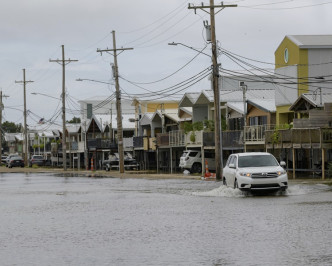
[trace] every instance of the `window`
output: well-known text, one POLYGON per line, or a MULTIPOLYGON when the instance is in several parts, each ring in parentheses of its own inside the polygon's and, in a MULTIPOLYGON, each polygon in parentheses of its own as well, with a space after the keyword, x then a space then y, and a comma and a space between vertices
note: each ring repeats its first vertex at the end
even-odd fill
POLYGON ((229 161, 229 165, 232 164, 234 164, 235 160, 235 156, 231 156, 229 161))
POLYGON ((239 157, 239 166, 240 168, 251 167, 255 167, 274 166, 278 166, 278 163, 274 157, 270 155, 255 155, 251 156, 243 156, 239 157))
POLYGON ((258 116, 254 117, 249 117, 249 123, 251 126, 254 125, 266 125, 267 123, 267 116, 258 116))
POLYGON ((195 156, 199 153, 197 152, 190 152, 188 156, 191 157, 197 157, 195 156))
POLYGON ((205 158, 215 158, 215 153, 211 152, 205 152, 204 155, 205 158))

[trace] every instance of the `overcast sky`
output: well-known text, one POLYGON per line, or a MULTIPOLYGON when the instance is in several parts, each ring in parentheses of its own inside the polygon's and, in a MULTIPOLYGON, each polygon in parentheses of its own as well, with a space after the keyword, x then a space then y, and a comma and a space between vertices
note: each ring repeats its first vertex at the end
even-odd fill
MULTIPOLYGON (((201 10, 188 10, 188 2, 199 6, 202 1, 165 0, 116 1, 112 0, 2 0, 0 11, 0 69, 0 88, 8 98, 4 98, 4 120, 23 124, 23 85, 14 82, 23 80, 23 68, 26 68, 26 79, 35 82, 27 84, 27 94, 28 124, 33 125, 42 117, 47 120, 55 117, 61 105, 57 99, 39 95, 32 95, 33 92, 46 94, 56 98, 60 98, 62 87, 62 68, 59 64, 49 62, 49 59, 61 59, 61 45, 65 45, 65 58, 80 60, 66 65, 66 85, 68 97, 67 106, 67 121, 74 115, 79 116, 77 101, 98 95, 108 97, 115 91, 114 86, 90 81, 78 82, 78 78, 108 82, 112 82, 111 64, 114 56, 105 53, 101 56, 96 49, 112 48, 112 29, 116 32, 117 47, 135 48, 124 52, 118 58, 119 71, 121 76, 120 83, 123 97, 127 98, 155 91, 155 98, 160 97, 159 92, 194 76, 211 65, 209 57, 182 46, 168 46, 169 42, 179 42, 201 51, 206 45, 203 21, 209 19, 209 15, 201 10), (135 86, 123 79, 136 83, 135 86)), ((332 16, 332 1, 324 0, 244 0, 224 2, 224 4, 238 4, 237 8, 227 8, 216 15, 216 32, 220 47, 236 54, 261 61, 273 63, 275 50, 286 35, 313 34, 331 34, 332 16)), ((209 79, 205 78, 190 87, 177 91, 177 98, 187 91, 199 91, 210 88, 209 79)), ((242 68, 222 54, 219 58, 223 68, 236 70, 242 68)), ((211 54, 210 45, 205 48, 204 53, 211 54)), ((274 65, 263 65, 258 66, 272 68, 274 65)), ((56 120, 61 124, 61 114, 56 120)))

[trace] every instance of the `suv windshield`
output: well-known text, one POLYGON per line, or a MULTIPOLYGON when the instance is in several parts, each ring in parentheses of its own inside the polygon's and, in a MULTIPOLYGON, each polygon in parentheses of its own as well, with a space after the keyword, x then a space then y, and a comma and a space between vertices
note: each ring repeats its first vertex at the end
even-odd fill
POLYGON ((251 167, 255 167, 274 166, 278 166, 278 163, 274 157, 270 155, 254 155, 250 156, 240 156, 238 160, 238 167, 242 168, 251 167))

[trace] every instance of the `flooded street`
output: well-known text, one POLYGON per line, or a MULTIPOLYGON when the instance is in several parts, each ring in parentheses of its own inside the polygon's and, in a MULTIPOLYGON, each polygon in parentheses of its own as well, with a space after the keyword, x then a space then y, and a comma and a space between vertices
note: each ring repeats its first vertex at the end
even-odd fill
POLYGON ((205 181, 172 179, 162 180, 106 178, 100 179, 81 177, 64 177, 42 174, 0 174, 0 208, 1 212, 0 235, 1 240, 0 249, 1 265, 332 265, 332 188, 326 185, 290 185, 286 195, 254 196, 245 194, 212 181, 205 181))

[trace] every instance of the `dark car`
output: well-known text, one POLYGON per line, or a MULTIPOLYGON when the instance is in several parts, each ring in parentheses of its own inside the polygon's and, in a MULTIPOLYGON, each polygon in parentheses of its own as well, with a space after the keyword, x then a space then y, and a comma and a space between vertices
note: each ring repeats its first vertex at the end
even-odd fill
POLYGON ((30 158, 29 166, 35 165, 40 166, 44 166, 45 164, 45 160, 43 156, 41 155, 33 155, 31 159, 30 158))
POLYGON ((7 156, 6 161, 6 167, 10 166, 9 165, 9 161, 10 163, 11 158, 19 156, 18 154, 11 154, 7 156))
MULTIPOLYGON (((112 167, 113 168, 118 169, 119 167, 119 155, 118 153, 114 153, 114 155, 109 156, 109 160, 105 160, 103 163, 102 167, 107 171, 110 171, 112 167)), ((138 169, 138 164, 135 158, 134 159, 130 153, 125 153, 124 156, 124 168, 127 169, 138 169)))
POLYGON ((16 157, 11 157, 8 163, 8 168, 17 167, 24 167, 25 165, 24 166, 24 161, 22 157, 18 156, 14 156, 16 157))

